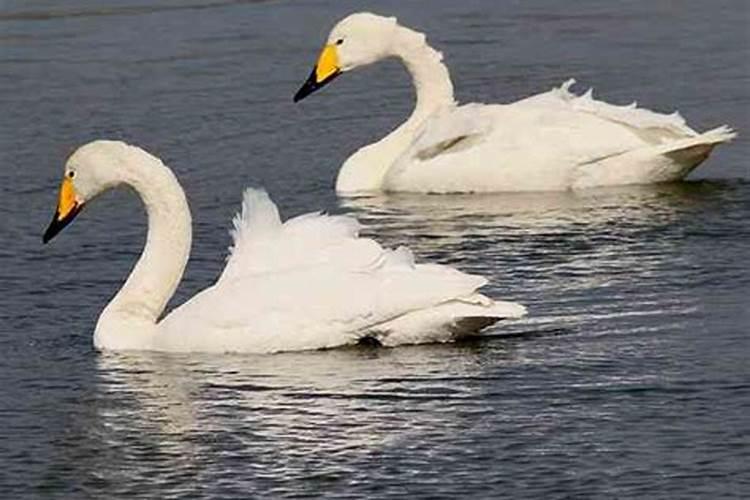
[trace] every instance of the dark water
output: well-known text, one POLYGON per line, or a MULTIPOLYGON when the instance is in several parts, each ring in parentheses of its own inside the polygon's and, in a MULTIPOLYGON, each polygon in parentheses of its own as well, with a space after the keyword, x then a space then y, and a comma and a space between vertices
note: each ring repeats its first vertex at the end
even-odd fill
POLYGON ((750 264, 750 34, 750 4, 744 1, 619 2, 511 1, 260 2, 246 1, 19 1, 0 1, 0 188, 3 211, 0 224, 0 491, 2 498, 394 497, 461 498, 741 498, 750 495, 750 264), (172 166, 188 192, 196 226, 193 258, 175 304, 212 282, 222 266, 229 222, 245 185, 265 185, 287 215, 318 209, 354 212, 369 224, 368 231, 390 245, 409 244, 422 256, 490 277, 489 293, 528 304, 529 319, 490 330, 496 338, 464 344, 251 356, 99 355, 91 349, 91 336, 97 315, 124 278, 142 248, 145 220, 136 200, 123 192, 105 196, 52 244, 42 248, 39 238, 51 215, 64 159, 76 145, 100 137, 126 139, 156 153, 172 166), (430 33, 430 41, 444 52, 462 100, 507 101, 554 86, 572 75, 614 103, 632 101, 667 112, 677 107, 698 130, 728 123, 741 132, 683 184, 558 194, 475 197, 394 197, 355 201, 337 200, 331 188, 337 167, 353 149, 380 136, 408 115, 412 95, 405 72, 392 61, 347 76, 298 106, 290 102, 335 18, 363 8, 391 14, 430 33))

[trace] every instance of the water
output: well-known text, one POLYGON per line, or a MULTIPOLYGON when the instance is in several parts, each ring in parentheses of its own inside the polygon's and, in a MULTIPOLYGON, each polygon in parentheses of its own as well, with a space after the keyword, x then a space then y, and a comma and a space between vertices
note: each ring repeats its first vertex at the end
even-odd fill
POLYGON ((740 498, 750 493, 750 399, 749 340, 750 142, 750 14, 747 2, 508 2, 480 1, 382 2, 122 1, 0 2, 0 187, 4 209, 0 222, 0 491, 5 498, 429 497, 512 498, 740 498), (265 185, 287 216, 318 209, 354 212, 369 225, 367 231, 390 245, 409 244, 423 257, 489 276, 488 293, 529 305, 529 319, 491 329, 492 338, 463 344, 251 356, 101 355, 91 349, 91 334, 97 315, 127 274, 143 245, 144 217, 135 199, 127 193, 107 194, 49 246, 39 240, 52 212, 64 159, 75 146, 98 137, 123 138, 156 153, 173 167, 188 193, 196 226, 193 257, 174 303, 180 303, 217 277, 228 241, 226 231, 244 185, 265 185), (392 61, 348 75, 299 105, 290 98, 306 77, 331 23, 346 13, 363 8, 397 14, 402 21, 428 31, 430 41, 445 53, 461 100, 507 101, 554 86, 572 76, 615 103, 632 101, 667 112, 677 107, 698 130, 728 123, 741 132, 735 143, 721 148, 683 184, 570 193, 471 197, 390 197, 355 201, 337 200, 331 188, 339 165, 353 149, 384 134, 408 114, 413 99, 405 72, 392 61))

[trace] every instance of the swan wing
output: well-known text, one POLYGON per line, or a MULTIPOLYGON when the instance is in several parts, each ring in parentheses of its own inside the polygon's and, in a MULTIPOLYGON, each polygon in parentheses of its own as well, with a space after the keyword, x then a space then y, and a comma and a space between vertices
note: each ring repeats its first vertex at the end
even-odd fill
POLYGON ((689 127, 683 117, 676 111, 670 114, 657 112, 639 107, 635 101, 625 105, 615 105, 594 98, 593 88, 589 88, 585 93, 579 95, 571 92, 571 87, 576 83, 575 79, 569 79, 560 86, 546 92, 519 101, 513 104, 521 109, 525 107, 530 110, 540 108, 552 111, 566 111, 582 115, 588 115, 610 123, 618 124, 629 129, 646 142, 655 144, 670 140, 682 139, 699 135, 696 131, 689 127))
POLYGON ((428 119, 417 138, 387 173, 384 184, 386 190, 424 192, 464 192, 566 189, 584 184, 579 179, 584 171, 587 185, 599 185, 671 180, 682 177, 704 159, 707 153, 695 144, 714 145, 733 136, 723 127, 706 138, 689 127, 678 113, 664 114, 640 108, 635 104, 617 106, 594 99, 591 90, 579 96, 570 91, 571 80, 558 88, 506 105, 471 104, 443 111, 428 119), (692 148, 684 156, 669 154, 680 148, 692 148))
MULTIPOLYGON (((233 281, 219 283, 195 296, 164 319, 160 325, 160 340, 166 344, 165 350, 189 351, 254 352, 270 352, 326 348, 356 343, 361 338, 375 332, 379 335, 391 333, 388 323, 416 312, 430 310, 449 303, 465 304, 471 312, 459 311, 471 317, 515 317, 524 314, 521 306, 511 305, 499 315, 495 302, 480 295, 475 290, 485 282, 482 278, 465 274, 444 266, 412 266, 402 262, 384 262, 383 266, 355 271, 341 269, 333 265, 251 275, 233 281)), ((432 333, 422 328, 411 328, 426 336, 432 333)), ((460 320, 462 317, 442 317, 443 321, 460 320)), ((387 260, 401 261, 401 257, 392 254, 387 260)), ((397 328, 394 337, 400 334, 397 328)))
POLYGON ((457 152, 479 142, 491 132, 493 127, 492 117, 485 112, 488 106, 478 103, 472 103, 460 106, 452 106, 439 110, 428 118, 417 135, 408 154, 422 161, 426 161, 450 152, 457 152))
POLYGON ((270 352, 331 347, 354 343, 367 334, 398 339, 386 343, 434 341, 434 331, 439 325, 472 326, 476 330, 499 319, 522 316, 526 310, 517 304, 495 301, 476 292, 487 280, 443 265, 415 263, 412 253, 404 247, 393 250, 385 249, 373 240, 359 237, 357 221, 348 217, 309 214, 281 223, 276 208, 263 191, 247 190, 242 212, 235 220, 234 245, 225 271, 216 284, 198 294, 167 316, 159 325, 158 347, 173 351, 270 352), (470 318, 485 318, 484 322, 470 318))
POLYGON ((231 233, 233 241, 225 268, 218 283, 234 280, 248 275, 313 268, 333 263, 344 268, 367 267, 377 262, 382 255, 382 248, 372 240, 359 237, 360 224, 352 217, 340 215, 333 216, 320 213, 310 213, 293 218, 282 223, 276 206, 265 191, 257 189, 247 189, 244 193, 241 212, 235 216, 231 233))

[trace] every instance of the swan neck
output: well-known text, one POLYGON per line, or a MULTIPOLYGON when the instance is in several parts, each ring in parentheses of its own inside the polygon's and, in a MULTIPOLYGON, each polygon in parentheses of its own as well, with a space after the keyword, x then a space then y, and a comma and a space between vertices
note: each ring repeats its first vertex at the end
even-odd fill
POLYGON ((184 193, 173 173, 156 158, 151 157, 128 171, 124 183, 133 189, 140 197, 145 207, 148 220, 148 228, 144 250, 125 283, 105 309, 100 318, 97 330, 114 320, 120 323, 142 323, 155 325, 180 282, 189 257, 191 241, 191 217, 184 193))
POLYGON ((439 109, 455 105, 453 87, 448 70, 442 62, 442 54, 427 44, 425 35, 402 26, 396 26, 387 56, 396 56, 402 61, 412 78, 416 93, 416 105, 409 118, 402 124, 378 142, 361 148, 344 163, 337 178, 336 189, 338 193, 356 193, 375 192, 383 189, 389 169, 409 147, 426 119, 439 109))
POLYGON ((392 47, 394 55, 402 61, 411 76, 416 93, 416 104, 414 110, 407 123, 411 122, 418 126, 428 116, 436 110, 445 106, 450 106, 455 104, 453 85, 447 67, 442 63, 443 54, 428 45, 424 34, 402 26, 397 26, 392 47))

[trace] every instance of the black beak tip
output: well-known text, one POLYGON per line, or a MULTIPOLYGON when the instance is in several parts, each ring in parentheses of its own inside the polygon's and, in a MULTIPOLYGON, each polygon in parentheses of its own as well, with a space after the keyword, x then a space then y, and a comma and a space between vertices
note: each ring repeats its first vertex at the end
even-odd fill
POLYGON ((58 234, 66 224, 64 221, 60 221, 56 212, 50 224, 45 231, 42 237, 43 244, 46 244, 58 234))
POLYGON ((293 100, 295 103, 300 101, 313 92, 318 88, 316 73, 316 68, 313 69, 308 78, 294 95, 293 100))
POLYGON ((315 91, 317 87, 310 85, 306 84, 298 90, 295 94, 293 98, 293 102, 296 103, 300 101, 315 91))
POLYGON ((54 226, 54 224, 51 224, 47 229, 42 236, 42 242, 43 244, 47 244, 59 231, 54 226))
POLYGON ((317 90, 321 88, 340 75, 342 71, 337 71, 318 83, 316 73, 315 67, 305 82, 295 94, 293 98, 294 103, 298 102, 317 90))
POLYGON ((69 224, 73 221, 80 211, 83 205, 76 205, 64 218, 60 219, 58 211, 55 213, 50 224, 42 236, 42 240, 43 244, 47 244, 51 240, 69 224))

